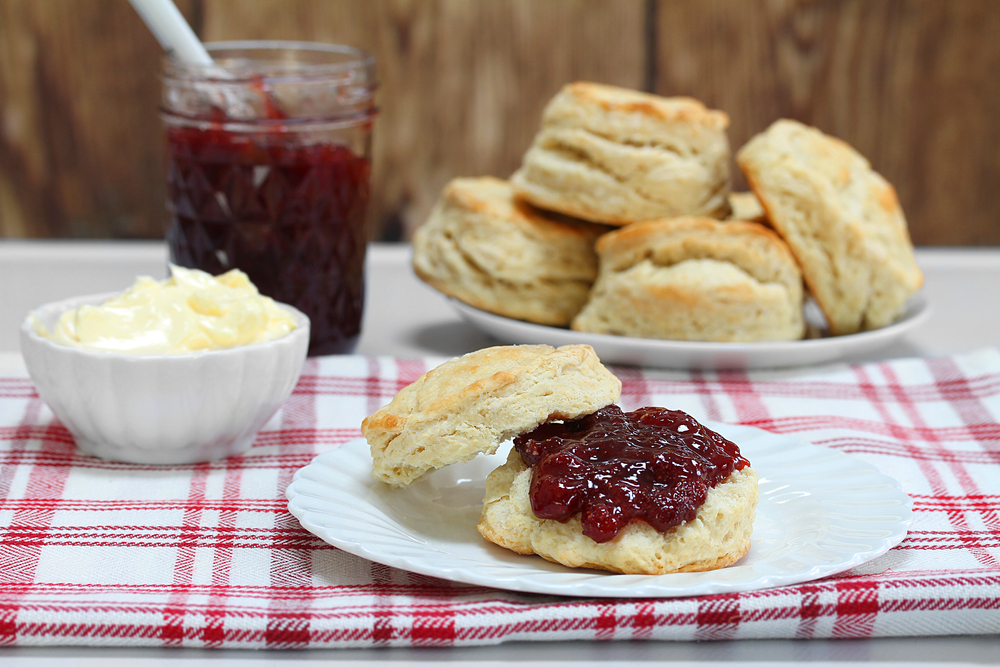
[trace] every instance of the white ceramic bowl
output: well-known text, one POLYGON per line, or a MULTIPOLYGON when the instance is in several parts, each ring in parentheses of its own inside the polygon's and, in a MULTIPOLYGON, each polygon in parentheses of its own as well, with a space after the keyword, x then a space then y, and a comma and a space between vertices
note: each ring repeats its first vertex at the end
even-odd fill
MULTIPOLYGON (((308 317, 290 306, 279 304, 293 315, 298 327, 281 339, 229 349, 176 355, 139 356, 92 351, 54 343, 35 332, 30 316, 21 324, 20 347, 29 373, 41 397, 70 432, 84 453, 115 461, 148 464, 184 464, 214 460, 242 453, 250 447, 258 431, 288 398, 299 377, 307 353, 310 326, 308 317)), ((48 304, 32 312, 51 331, 62 312, 86 304, 101 304, 116 294, 85 296, 48 304)))

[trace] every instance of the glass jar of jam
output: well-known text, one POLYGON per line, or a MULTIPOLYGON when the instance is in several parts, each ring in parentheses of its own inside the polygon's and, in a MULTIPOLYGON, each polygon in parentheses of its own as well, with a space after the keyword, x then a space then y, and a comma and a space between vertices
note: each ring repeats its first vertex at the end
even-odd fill
POLYGON ((346 46, 301 42, 249 41, 207 44, 213 65, 188 65, 168 57, 164 60, 161 115, 165 125, 168 159, 166 236, 172 263, 219 274, 236 267, 244 271, 263 294, 298 308, 311 318, 310 356, 353 352, 360 334, 364 300, 364 263, 368 238, 367 211, 370 189, 371 134, 375 114, 375 59, 362 51, 346 46))

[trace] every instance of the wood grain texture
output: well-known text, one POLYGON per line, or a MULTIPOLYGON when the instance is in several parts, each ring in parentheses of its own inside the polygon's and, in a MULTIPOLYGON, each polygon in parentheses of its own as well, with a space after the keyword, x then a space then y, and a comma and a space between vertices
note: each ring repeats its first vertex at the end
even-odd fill
MULTIPOLYGON (((734 149, 778 117, 794 117, 853 143, 898 189, 916 244, 1000 245, 1000 16, 994 0, 815 0, 622 0, 180 0, 178 4, 202 39, 297 39, 348 43, 371 51, 378 57, 380 114, 375 131, 372 219, 375 235, 404 239, 420 224, 444 184, 452 177, 487 174, 506 176, 516 168, 539 123, 542 106, 566 82, 584 79, 699 98, 730 113, 734 149)), ((157 113, 160 48, 124 0, 4 0, 0 5, 0 237, 160 238, 165 217, 162 131, 157 113)))
MULTIPOLYGON (((915 244, 1000 245, 1000 15, 995 4, 965 0, 945 3, 920 0, 862 0, 814 2, 702 0, 696 3, 659 1, 656 14, 655 91, 661 94, 689 94, 731 114, 730 137, 734 150, 779 117, 795 118, 845 140, 862 153, 897 189, 915 244)), ((734 187, 746 186, 735 168, 734 187)))
POLYGON ((643 31, 645 4, 640 0, 610 3, 589 0, 472 2, 466 0, 404 1, 360 3, 299 2, 291 13, 283 0, 230 1, 205 4, 203 36, 210 40, 241 38, 293 38, 348 43, 373 52, 378 60, 381 112, 374 134, 374 175, 372 217, 384 238, 406 237, 422 222, 446 182, 455 176, 488 174, 504 177, 514 170, 538 126, 542 105, 564 82, 575 79, 594 79, 631 87, 641 87, 645 52, 644 43, 629 38, 643 31))
POLYGON ((160 142, 162 134, 156 110, 160 82, 143 68, 132 66, 137 62, 158 63, 160 48, 144 30, 128 3, 56 2, 17 2, 0 2, 0 234, 7 236, 72 237, 120 237, 155 236, 161 230, 164 189, 160 142))

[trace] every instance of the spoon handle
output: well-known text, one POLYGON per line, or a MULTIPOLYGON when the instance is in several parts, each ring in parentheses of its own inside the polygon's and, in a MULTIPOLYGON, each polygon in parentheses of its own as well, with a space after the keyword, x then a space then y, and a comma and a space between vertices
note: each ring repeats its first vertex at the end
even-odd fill
POLYGON ((131 4, 166 51, 175 55, 177 59, 185 63, 207 65, 213 64, 213 60, 180 12, 172 0, 130 0, 131 4))

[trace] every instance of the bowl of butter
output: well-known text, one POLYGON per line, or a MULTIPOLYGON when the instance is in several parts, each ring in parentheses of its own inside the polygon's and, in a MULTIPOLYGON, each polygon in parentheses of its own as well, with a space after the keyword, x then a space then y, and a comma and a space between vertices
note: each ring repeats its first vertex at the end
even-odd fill
POLYGON ((140 276, 132 287, 122 293, 85 296, 48 304, 31 312, 20 326, 20 344, 28 372, 41 398, 73 436, 81 452, 109 460, 142 464, 185 464, 215 460, 244 453, 253 443, 257 433, 288 399, 301 373, 309 344, 309 318, 296 309, 261 295, 243 272, 234 270, 216 277, 198 270, 171 266, 171 277, 162 281, 140 276))

